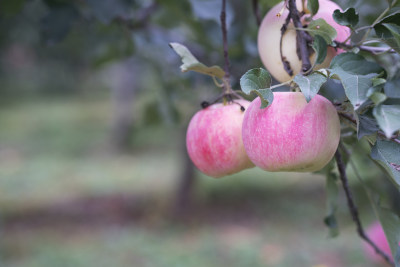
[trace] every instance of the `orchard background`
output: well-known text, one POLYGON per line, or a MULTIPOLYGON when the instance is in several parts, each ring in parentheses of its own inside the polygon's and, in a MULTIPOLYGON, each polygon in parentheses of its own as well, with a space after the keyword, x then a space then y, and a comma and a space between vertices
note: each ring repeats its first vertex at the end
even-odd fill
MULTIPOLYGON (((200 102, 213 100, 221 92, 209 78, 191 72, 182 74, 179 69, 182 61, 169 46, 170 41, 182 43, 204 64, 223 66, 224 61, 220 20, 221 0, 174 1, 170 0, 2 0, 0 7, 0 266, 36 267, 57 266, 186 266, 378 266, 365 257, 361 240, 348 210, 346 197, 339 183, 336 191, 322 173, 268 173, 255 168, 221 179, 212 179, 198 172, 188 158, 184 142, 187 124, 193 114, 201 108, 200 102), (324 225, 324 220, 333 216, 337 224, 324 225)), ((382 206, 389 208, 393 217, 400 213, 400 200, 398 188, 388 174, 368 157, 369 144, 365 137, 359 141, 351 136, 342 135, 347 145, 351 144, 352 160, 347 167, 347 176, 364 228, 376 220, 373 209, 382 206), (367 192, 371 192, 375 205, 371 205, 367 192)), ((227 23, 231 81, 233 89, 240 89, 239 79, 249 69, 262 67, 257 50, 257 19, 254 13, 255 3, 262 17, 277 1, 227 1, 227 23)), ((353 6, 359 15, 358 27, 371 25, 391 1, 360 0, 356 1, 335 1, 344 9, 353 6)), ((393 80, 399 79, 400 60, 382 63, 393 80)), ((395 13, 400 5, 396 4, 390 13, 395 13)))

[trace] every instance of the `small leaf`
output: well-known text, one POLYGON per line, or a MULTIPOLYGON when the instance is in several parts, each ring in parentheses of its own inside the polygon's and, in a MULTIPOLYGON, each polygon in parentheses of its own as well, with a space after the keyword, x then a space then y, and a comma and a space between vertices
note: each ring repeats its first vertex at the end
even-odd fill
POLYGON ((337 34, 336 30, 323 19, 319 18, 321 19, 314 20, 309 23, 308 27, 304 30, 308 31, 311 36, 314 37, 317 35, 321 36, 326 42, 327 44, 331 44, 335 38, 336 38, 337 34))
POLYGON ((387 98, 388 97, 384 94, 380 92, 375 92, 370 96, 368 97, 373 101, 375 105, 378 105, 384 102, 387 98))
POLYGON ((372 147, 371 154, 371 158, 378 162, 388 173, 392 179, 397 188, 400 188, 400 156, 399 158, 400 150, 400 144, 394 142, 378 139, 374 146, 372 147))
POLYGON ((312 48, 316 51, 317 55, 316 59, 315 64, 320 64, 325 60, 327 53, 327 46, 328 46, 324 38, 319 35, 316 35, 314 38, 313 45, 312 43, 312 48))
POLYGON ((376 118, 378 123, 380 127, 384 132, 387 138, 390 138, 393 134, 395 132, 400 129, 400 105, 379 105, 374 108, 373 113, 374 117, 376 118))
POLYGON ((380 73, 384 71, 382 67, 377 64, 373 62, 368 61, 360 55, 352 53, 341 53, 332 59, 330 66, 331 69, 337 68, 341 68, 341 69, 350 73, 357 74, 365 75, 371 73, 380 73))
POLYGON ((372 117, 368 115, 364 114, 357 114, 356 112, 357 118, 357 138, 360 139, 364 136, 372 135, 372 134, 376 133, 379 129, 379 127, 376 120, 372 117))
POLYGON ((359 20, 359 16, 357 12, 356 12, 354 8, 349 8, 342 12, 338 9, 335 10, 332 16, 337 23, 341 25, 353 28, 358 24, 359 20))
POLYGON ((307 8, 310 12, 313 17, 316 13, 317 13, 319 8, 319 4, 318 0, 308 0, 307 3, 307 8))
POLYGON ((271 83, 272 81, 271 76, 268 71, 262 68, 255 68, 248 71, 241 77, 240 81, 240 85, 242 90, 245 94, 249 94, 254 90, 263 89, 271 87, 271 83))
POLYGON ((181 57, 183 63, 180 67, 182 72, 193 71, 203 74, 216 77, 221 79, 224 77, 225 73, 219 66, 214 66, 208 67, 205 65, 199 62, 193 55, 185 46, 178 43, 170 43, 171 48, 181 57))
POLYGON ((387 96, 387 97, 392 98, 400 99, 400 79, 397 80, 387 81, 384 87, 384 91, 387 96))
POLYGON ((400 51, 400 26, 397 25, 392 23, 383 23, 382 25, 386 27, 390 32, 392 35, 393 40, 392 41, 390 37, 387 43, 394 49, 398 52, 400 51))
POLYGON ((272 82, 271 76, 267 70, 260 68, 256 68, 248 71, 241 77, 240 81, 240 85, 242 90, 245 94, 249 95, 254 92, 260 97, 261 101, 261 108, 268 107, 272 103, 273 99, 273 94, 270 88, 271 86, 271 80, 272 82))
POLYGON ((365 103, 368 99, 367 94, 368 90, 372 87, 372 83, 371 79, 378 74, 373 73, 366 75, 358 75, 347 72, 340 68, 336 68, 331 70, 331 74, 339 77, 344 88, 346 95, 350 101, 356 111, 361 105, 365 103))
POLYGON ((323 84, 327 81, 327 77, 326 77, 322 75, 317 72, 316 72, 304 77, 303 75, 299 74, 295 76, 293 81, 298 85, 305 97, 307 102, 311 101, 311 100, 318 92, 323 84))
POLYGON ((271 89, 261 89, 253 91, 259 96, 261 100, 261 104, 260 108, 263 109, 267 107, 271 104, 272 104, 273 100, 273 93, 271 89))
POLYGON ((374 29, 376 33, 377 36, 384 39, 385 43, 386 43, 399 53, 400 53, 400 12, 396 12, 382 19, 377 23, 374 25, 374 29))

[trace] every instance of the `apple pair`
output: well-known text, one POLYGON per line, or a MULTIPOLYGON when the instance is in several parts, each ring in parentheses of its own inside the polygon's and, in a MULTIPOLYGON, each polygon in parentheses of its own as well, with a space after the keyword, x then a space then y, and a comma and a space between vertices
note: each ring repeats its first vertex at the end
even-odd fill
POLYGON ((290 171, 309 172, 316 171, 324 167, 332 158, 337 148, 340 136, 340 124, 336 110, 329 100, 319 95, 315 96, 308 104, 301 92, 276 92, 274 96, 274 101, 270 106, 264 109, 260 109, 260 99, 256 98, 252 103, 244 100, 239 100, 235 103, 212 105, 196 113, 189 124, 186 142, 189 156, 200 171, 210 176, 219 177, 237 172, 255 165, 267 171, 290 171), (238 104, 246 108, 244 113, 238 104))

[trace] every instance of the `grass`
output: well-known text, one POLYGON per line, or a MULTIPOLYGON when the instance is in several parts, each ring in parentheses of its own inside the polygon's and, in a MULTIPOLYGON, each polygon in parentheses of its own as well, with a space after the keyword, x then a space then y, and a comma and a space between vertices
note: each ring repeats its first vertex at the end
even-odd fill
MULTIPOLYGON (((70 99, 66 101, 56 100, 28 103, 0 108, 0 170, 0 208, 3 219, 64 203, 93 196, 134 195, 158 199, 161 205, 147 208, 146 219, 119 223, 114 221, 96 224, 56 225, 50 221, 43 225, 28 224, 5 227, 0 239, 1 251, 0 266, 11 267, 26 267, 69 266, 73 267, 110 266, 167 267, 174 266, 190 267, 205 266, 317 266, 321 267, 374 266, 364 259, 361 245, 347 212, 343 196, 340 197, 339 220, 342 235, 335 239, 327 239, 327 230, 322 222, 325 212, 324 177, 317 175, 289 173, 273 174, 254 169, 244 171, 231 177, 216 180, 198 174, 196 193, 197 205, 189 222, 172 221, 166 217, 168 204, 173 198, 181 166, 181 156, 178 149, 180 140, 179 132, 160 126, 144 127, 134 133, 135 148, 131 154, 117 155, 109 153, 106 146, 110 130, 111 108, 107 100, 70 99)), ((366 219, 371 221, 371 216, 367 214, 366 219)), ((378 175, 373 171, 370 176, 378 175)))

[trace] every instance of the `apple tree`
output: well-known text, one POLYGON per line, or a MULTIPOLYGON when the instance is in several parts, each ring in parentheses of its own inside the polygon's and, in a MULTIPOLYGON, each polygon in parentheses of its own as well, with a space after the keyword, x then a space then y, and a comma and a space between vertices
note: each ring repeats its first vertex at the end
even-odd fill
POLYGON ((253 165, 268 171, 318 172, 326 174, 328 211, 324 221, 331 230, 331 235, 337 235, 338 227, 335 215, 339 180, 344 190, 349 210, 359 235, 373 252, 382 260, 393 266, 400 266, 400 219, 398 214, 380 200, 378 193, 368 186, 358 172, 352 158, 352 151, 355 144, 362 142, 367 144, 366 156, 386 172, 394 190, 398 193, 400 188, 400 54, 400 14, 394 1, 387 0, 385 9, 370 22, 361 26, 360 21, 365 21, 363 13, 350 6, 343 10, 335 3, 329 0, 286 0, 269 9, 262 21, 258 1, 253 1, 252 6, 258 26, 258 53, 265 68, 256 67, 244 73, 240 80, 241 90, 233 90, 231 85, 227 22, 226 0, 221 0, 220 20, 225 68, 203 64, 184 46, 178 43, 169 44, 182 59, 181 71, 194 71, 211 77, 217 87, 223 92, 212 101, 202 103, 202 108, 192 119, 189 125, 186 142, 189 156, 200 171, 210 176, 219 177, 243 170, 253 165), (377 236, 379 231, 365 231, 351 190, 348 183, 347 168, 352 168, 366 191, 376 216, 380 222, 380 240, 377 236))

